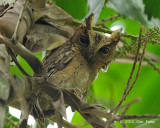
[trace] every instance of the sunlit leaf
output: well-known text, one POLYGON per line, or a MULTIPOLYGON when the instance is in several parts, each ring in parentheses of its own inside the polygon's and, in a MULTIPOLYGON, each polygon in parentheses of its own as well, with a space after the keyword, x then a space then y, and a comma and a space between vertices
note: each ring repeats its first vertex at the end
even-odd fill
POLYGON ((105 0, 88 0, 87 5, 89 9, 89 12, 86 17, 87 17, 92 13, 96 14, 95 15, 94 23, 96 23, 99 17, 101 11, 104 5, 105 0))
POLYGON ((0 6, 2 3, 3 5, 10 4, 16 1, 17 0, 1 0, 0 2, 0 6))
POLYGON ((135 20, 140 22, 142 24, 148 27, 160 26, 158 22, 160 20, 153 18, 155 19, 153 19, 150 21, 149 22, 147 16, 144 12, 144 9, 145 5, 144 5, 142 0, 129 0, 131 1, 122 0, 116 1, 118 0, 110 0, 107 4, 107 5, 109 8, 113 8, 115 10, 123 16, 128 17, 126 18, 131 18, 135 20), (156 23, 157 24, 153 24, 152 22, 156 23))

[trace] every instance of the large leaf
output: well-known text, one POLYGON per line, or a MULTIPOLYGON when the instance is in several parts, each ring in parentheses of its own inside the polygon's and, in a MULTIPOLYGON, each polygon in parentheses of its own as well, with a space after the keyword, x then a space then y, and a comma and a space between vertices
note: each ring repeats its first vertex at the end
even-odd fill
POLYGON ((87 5, 89 9, 89 12, 86 17, 87 17, 92 13, 96 14, 95 15, 94 23, 96 23, 99 17, 101 11, 104 5, 105 0, 88 0, 87 5))
POLYGON ((59 6, 68 13, 75 18, 80 20, 83 19, 87 12, 87 0, 54 0, 57 5, 59 6))
POLYGON ((147 15, 149 20, 151 20, 152 17, 156 17, 160 18, 160 12, 159 14, 160 10, 160 7, 159 9, 160 3, 160 1, 158 0, 143 0, 143 1, 145 5, 145 12, 147 15))
POLYGON ((149 28, 152 27, 156 26, 160 26, 160 21, 158 19, 152 18, 151 21, 148 21, 147 15, 144 12, 144 5, 142 0, 128 0, 130 1, 122 0, 110 0, 107 4, 107 5, 109 8, 113 8, 115 10, 123 16, 128 17, 126 18, 131 18, 135 20, 140 22, 142 24, 149 28))
POLYGON ((107 4, 107 6, 114 9, 119 13, 124 16, 129 17, 127 18, 132 18, 136 20, 141 22, 142 24, 147 25, 148 25, 147 21, 147 17, 148 16, 144 15, 144 6, 142 2, 142 0, 128 0, 130 1, 126 0, 128 1, 124 0, 110 0, 107 4))

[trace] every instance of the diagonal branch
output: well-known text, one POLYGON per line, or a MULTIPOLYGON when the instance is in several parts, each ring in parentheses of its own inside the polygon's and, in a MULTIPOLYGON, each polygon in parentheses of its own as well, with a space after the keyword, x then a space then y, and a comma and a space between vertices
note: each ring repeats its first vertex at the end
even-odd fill
POLYGON ((19 43, 18 43, 15 45, 7 38, 4 36, 3 37, 0 33, 0 43, 3 43, 9 47, 15 51, 13 52, 15 52, 25 59, 27 62, 31 67, 36 74, 41 76, 45 74, 45 70, 42 64, 39 59, 35 56, 27 49, 22 45, 19 43))
POLYGON ((135 103, 135 102, 139 102, 140 100, 140 98, 136 98, 136 99, 127 104, 124 111, 122 112, 121 116, 122 120, 124 116, 127 111, 131 105, 135 103))
POLYGON ((100 26, 106 24, 107 22, 115 20, 120 17, 120 14, 116 14, 116 15, 111 16, 105 19, 100 20, 102 21, 97 22, 97 24, 95 25, 100 26))

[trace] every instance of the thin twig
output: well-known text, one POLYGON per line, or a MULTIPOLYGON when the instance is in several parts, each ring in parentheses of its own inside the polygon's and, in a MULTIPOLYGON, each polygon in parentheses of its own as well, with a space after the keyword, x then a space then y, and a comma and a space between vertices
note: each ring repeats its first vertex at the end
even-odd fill
POLYGON ((14 53, 11 48, 7 47, 7 50, 10 55, 12 59, 15 63, 19 69, 23 74, 24 75, 30 77, 31 77, 23 68, 19 63, 14 53))
POLYGON ((160 74, 160 68, 157 67, 152 61, 152 60, 145 57, 144 56, 144 60, 147 61, 148 65, 150 66, 156 71, 160 74))
POLYGON ((140 58, 138 70, 136 76, 136 78, 135 78, 133 83, 132 83, 130 88, 127 93, 125 97, 126 98, 127 94, 128 96, 131 90, 132 90, 133 86, 138 78, 141 67, 142 61, 143 63, 143 58, 145 53, 146 45, 147 47, 148 37, 147 32, 145 28, 143 27, 145 26, 141 26, 141 27, 145 32, 145 41, 143 51, 140 58))
POLYGON ((18 38, 17 34, 18 36, 18 31, 20 24, 21 20, 22 22, 23 14, 27 4, 27 0, 25 0, 24 4, 23 5, 22 10, 19 15, 18 20, 16 25, 15 30, 11 39, 12 41, 13 39, 13 43, 16 44, 18 42, 18 38))
POLYGON ((140 98, 136 98, 136 99, 127 104, 124 110, 121 115, 122 120, 124 116, 127 111, 131 105, 135 103, 140 101, 140 98))
POLYGON ((155 115, 149 114, 146 114, 142 115, 127 115, 122 118, 125 119, 134 119, 147 118, 160 118, 160 115, 155 115))
POLYGON ((124 128, 128 128, 128 127, 122 119, 121 122, 121 123, 124 128))
POLYGON ((114 113, 110 115, 110 118, 107 123, 109 124, 107 124, 108 128, 112 123, 114 123, 115 120, 121 120, 121 122, 123 126, 126 126, 124 122, 122 120, 123 119, 126 112, 132 104, 139 101, 140 99, 141 98, 136 98, 136 99, 125 105, 118 107, 120 108, 125 107, 125 109, 119 117, 119 119, 116 115, 116 113, 114 113), (123 124, 124 124, 125 125, 123 125, 123 124))
MULTIPOLYGON (((146 51, 145 54, 144 59, 142 63, 142 65, 146 65, 144 66, 149 65, 150 66, 159 73, 160 73, 160 69, 157 67, 155 63, 160 63, 160 61, 159 57, 146 51)), ((122 63, 133 64, 135 57, 135 55, 131 53, 127 53, 126 55, 119 58, 116 58, 116 59, 111 62, 113 63, 122 63)), ((137 59, 140 60, 140 57, 137 59)))
POLYGON ((100 26, 106 24, 108 22, 115 20, 121 16, 118 14, 115 15, 111 16, 105 19, 100 20, 102 21, 97 22, 97 24, 95 25, 100 26))
MULTIPOLYGON (((109 29, 104 28, 100 26, 93 26, 93 30, 94 30, 99 32, 108 33, 110 34, 114 32, 113 31, 109 29)), ((71 22, 66 22, 65 24, 73 27, 77 27, 82 24, 80 21, 74 20, 71 22)), ((130 35, 132 34, 122 33, 123 37, 130 38, 131 39, 135 39, 133 40, 138 39, 138 36, 130 35)))
POLYGON ((124 92, 120 100, 118 105, 113 109, 111 110, 111 114, 112 112, 117 113, 117 112, 124 100, 125 100, 128 88, 129 88, 130 82, 132 78, 135 68, 136 64, 138 60, 138 55, 140 50, 141 42, 141 37, 142 29, 140 29, 139 35, 138 46, 136 54, 135 60, 133 64, 131 72, 128 80, 126 86, 124 90, 124 92))

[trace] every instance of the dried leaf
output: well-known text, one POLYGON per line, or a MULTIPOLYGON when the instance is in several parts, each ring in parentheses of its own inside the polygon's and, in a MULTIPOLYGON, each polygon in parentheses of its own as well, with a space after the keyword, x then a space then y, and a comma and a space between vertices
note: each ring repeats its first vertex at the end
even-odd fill
MULTIPOLYGON (((22 7, 23 2, 19 0, 17 1, 13 4, 12 4, 5 10, 4 10, 2 15, 4 15, 0 19, 1 24, 0 25, 0 29, 1 33, 3 33, 6 37, 11 38, 13 34, 14 33, 18 18, 23 6, 22 7)), ((32 24, 33 14, 32 15, 32 10, 30 6, 27 6, 27 8, 24 12, 24 15, 22 16, 26 17, 22 19, 20 23, 20 25, 18 29, 18 35, 17 35, 19 38, 19 42, 22 43, 23 41, 23 39, 26 34, 26 33, 30 28, 32 24)))
POLYGON ((91 104, 86 102, 86 100, 84 100, 75 94, 75 89, 63 89, 56 86, 52 84, 45 82, 46 83, 41 82, 43 83, 37 83, 39 84, 34 87, 39 93, 39 91, 43 91, 43 93, 45 93, 50 96, 53 100, 53 101, 57 101, 53 103, 54 105, 55 110, 57 110, 56 114, 57 120, 57 121, 59 124, 60 127, 62 124, 62 114, 63 116, 65 115, 64 110, 65 112, 65 105, 66 104, 72 107, 76 110, 84 117, 87 122, 91 124, 94 128, 104 128, 107 124, 106 122, 101 119, 101 117, 107 117, 108 115, 108 113, 99 109, 98 109, 94 106, 98 106, 99 108, 99 105, 91 104), (64 94, 64 98, 63 96, 64 94), (63 103, 65 102, 65 104, 63 103))
POLYGON ((2 75, 0 71, 0 99, 3 101, 7 101, 9 96, 10 91, 10 87, 7 79, 3 74, 2 75))
POLYGON ((45 21, 50 22, 54 22, 52 23, 59 22, 67 22, 72 21, 72 17, 67 13, 59 7, 57 5, 53 4, 52 6, 39 9, 35 9, 33 13, 34 13, 34 21, 36 21, 41 18, 43 18, 45 21))
POLYGON ((56 111, 60 113, 63 117, 67 118, 66 115, 66 110, 63 96, 63 92, 61 90, 60 92, 60 96, 58 100, 54 102, 52 102, 53 105, 56 111))
POLYGON ((64 92, 60 91, 60 96, 58 100, 54 102, 54 100, 52 103, 55 110, 55 114, 58 126, 58 128, 62 128, 63 124, 63 120, 62 116, 66 118, 66 110, 64 102, 63 93, 64 92))
POLYGON ((41 52, 46 50, 50 50, 59 46, 63 44, 64 44, 64 43, 66 40, 66 38, 60 35, 56 34, 46 33, 42 33, 44 34, 37 34, 27 35, 27 42, 25 43, 25 47, 26 47, 31 51, 35 53, 37 52, 41 52))

